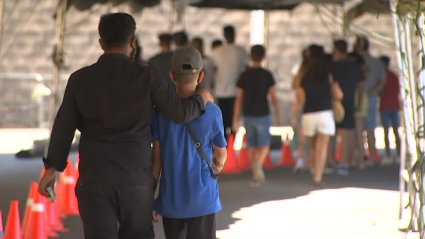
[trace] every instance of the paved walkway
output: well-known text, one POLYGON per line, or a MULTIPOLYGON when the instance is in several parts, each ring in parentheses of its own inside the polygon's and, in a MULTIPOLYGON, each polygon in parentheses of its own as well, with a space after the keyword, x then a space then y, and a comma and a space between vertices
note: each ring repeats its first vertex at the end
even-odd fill
MULTIPOLYGON (((244 173, 237 175, 224 175, 219 178, 220 193, 224 209, 217 216, 217 236, 221 239, 296 239, 300 238, 349 239, 402 239, 404 234, 397 229, 408 225, 409 216, 407 210, 404 216, 404 220, 398 220, 399 195, 398 190, 398 166, 383 166, 378 168, 372 168, 361 171, 353 170, 349 176, 326 175, 325 179, 326 185, 322 187, 312 186, 308 172, 295 175, 288 169, 277 169, 266 172, 268 183, 260 188, 250 188, 248 184, 250 174, 244 173)), ((5 222, 9 207, 10 200, 19 199, 22 214, 28 192, 29 183, 33 180, 37 180, 40 174, 41 160, 37 159, 30 159, 18 160, 12 155, 0 155, 0 208, 3 212, 3 221, 5 222)), ((61 239, 83 239, 81 222, 78 216, 66 219, 66 226, 70 228, 71 232, 62 234, 61 239)), ((158 239, 164 239, 159 222, 156 229, 158 239)), ((412 233, 406 238, 420 238, 412 233)))

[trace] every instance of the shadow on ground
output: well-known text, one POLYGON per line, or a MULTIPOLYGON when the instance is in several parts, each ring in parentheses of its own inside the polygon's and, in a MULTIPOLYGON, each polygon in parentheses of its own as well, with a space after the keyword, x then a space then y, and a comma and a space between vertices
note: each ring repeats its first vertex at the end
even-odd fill
MULTIPOLYGON (((220 195, 223 206, 223 210, 217 214, 217 230, 223 230, 228 228, 237 221, 232 214, 242 208, 249 207, 264 202, 277 200, 292 199, 307 195, 313 191, 324 189, 335 189, 351 187, 358 188, 376 189, 398 191, 398 166, 395 165, 391 166, 381 166, 373 168, 368 168, 364 170, 352 170, 350 176, 326 175, 324 179, 326 184, 321 187, 314 186, 311 182, 311 176, 307 171, 296 175, 288 168, 280 168, 272 170, 266 170, 267 183, 263 186, 259 188, 253 188, 249 187, 250 173, 246 172, 235 175, 221 175, 219 179, 220 191, 220 195)), ((18 200, 22 218, 30 183, 32 181, 37 181, 40 175, 42 164, 41 159, 16 159, 14 155, 0 155, 0 209, 3 214, 3 221, 6 225, 6 219, 9 209, 10 200, 18 200)), ((62 234, 60 238, 65 239, 79 239, 83 238, 82 224, 78 217, 70 217, 64 223, 72 232, 62 234)), ((159 223, 155 225, 157 238, 162 239, 164 238, 162 231, 161 224, 159 223)), ((70 158, 75 160, 75 153, 70 158)))

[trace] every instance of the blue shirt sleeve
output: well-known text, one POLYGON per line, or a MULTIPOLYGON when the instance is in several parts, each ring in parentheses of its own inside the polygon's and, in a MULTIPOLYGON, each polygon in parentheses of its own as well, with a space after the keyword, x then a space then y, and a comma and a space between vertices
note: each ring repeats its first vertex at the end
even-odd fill
POLYGON ((221 110, 217 107, 217 112, 218 110, 217 116, 215 120, 215 125, 216 125, 214 133, 213 142, 213 143, 216 147, 223 148, 227 146, 227 142, 224 136, 224 129, 223 125, 222 116, 221 110))
POLYGON ((152 133, 154 141, 159 141, 159 122, 160 114, 157 112, 155 112, 155 113, 152 125, 152 133))

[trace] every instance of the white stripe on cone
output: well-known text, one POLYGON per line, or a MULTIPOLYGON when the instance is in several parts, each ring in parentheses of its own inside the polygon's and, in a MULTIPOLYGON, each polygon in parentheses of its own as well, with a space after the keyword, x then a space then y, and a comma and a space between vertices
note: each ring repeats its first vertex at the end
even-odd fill
POLYGON ((33 204, 32 207, 32 211, 35 212, 44 212, 45 208, 44 210, 44 205, 41 203, 35 203, 37 204, 33 204))

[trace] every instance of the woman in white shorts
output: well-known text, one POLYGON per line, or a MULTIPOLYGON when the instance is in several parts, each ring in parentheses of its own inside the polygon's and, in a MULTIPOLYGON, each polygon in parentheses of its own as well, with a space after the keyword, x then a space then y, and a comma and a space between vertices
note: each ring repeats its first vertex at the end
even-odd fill
MULTIPOLYGON (((295 109, 295 114, 303 110, 302 121, 303 134, 307 137, 309 144, 309 152, 312 160, 311 165, 313 173, 313 183, 317 185, 322 185, 322 178, 325 165, 329 141, 331 136, 335 135, 335 123, 332 108, 332 92, 331 87, 333 83, 330 74, 330 68, 322 47, 318 46, 309 46, 310 56, 308 61, 306 71, 296 93, 298 103, 295 109)), ((292 122, 297 121, 293 117, 292 122)))

